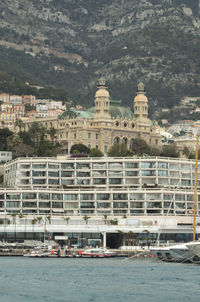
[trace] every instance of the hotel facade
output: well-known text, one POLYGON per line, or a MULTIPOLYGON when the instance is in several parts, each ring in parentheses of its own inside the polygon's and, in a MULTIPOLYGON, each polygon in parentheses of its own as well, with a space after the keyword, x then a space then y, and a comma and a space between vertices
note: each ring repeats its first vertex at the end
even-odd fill
MULTIPOLYGON (((123 235, 131 232, 144 239, 147 234, 153 245, 159 233, 161 241, 186 241, 191 239, 192 233, 194 194, 195 162, 190 160, 155 157, 143 158, 132 157, 128 158, 77 158, 61 157, 59 158, 20 158, 5 164, 4 182, 7 187, 0 189, 0 218, 4 223, 0 225, 0 240, 7 238, 11 241, 15 239, 20 240, 28 239, 53 238, 57 235, 62 236, 68 236, 73 244, 82 244, 83 237, 87 244, 95 240, 111 247, 118 247, 123 244, 123 235)), ((200 197, 200 191, 197 195, 197 233, 199 233, 200 197)), ((198 181, 198 190, 200 187, 200 182, 198 181)))

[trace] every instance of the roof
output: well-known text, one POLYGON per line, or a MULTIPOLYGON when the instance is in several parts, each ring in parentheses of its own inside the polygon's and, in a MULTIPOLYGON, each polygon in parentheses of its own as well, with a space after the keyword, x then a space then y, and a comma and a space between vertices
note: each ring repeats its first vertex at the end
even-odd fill
MULTIPOLYGON (((111 100, 110 105, 110 113, 112 118, 127 119, 133 120, 134 118, 134 113, 127 107, 120 106, 121 101, 117 101, 111 100)), ((63 113, 60 117, 60 119, 71 118, 78 118, 89 119, 93 119, 95 111, 95 107, 92 107, 87 110, 68 110, 63 113)))

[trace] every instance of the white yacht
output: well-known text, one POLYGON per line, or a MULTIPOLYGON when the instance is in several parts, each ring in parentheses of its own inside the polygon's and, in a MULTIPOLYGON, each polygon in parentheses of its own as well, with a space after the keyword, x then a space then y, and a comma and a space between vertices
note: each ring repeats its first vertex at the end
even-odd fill
POLYGON ((90 257, 88 258, 95 257, 99 258, 110 257, 115 257, 116 255, 116 253, 110 251, 105 248, 90 248, 92 249, 87 249, 80 254, 81 257, 90 257))
POLYGON ((200 262, 200 241, 195 241, 197 242, 192 242, 189 244, 187 244, 188 249, 193 253, 195 254, 195 255, 193 259, 194 262, 200 262))

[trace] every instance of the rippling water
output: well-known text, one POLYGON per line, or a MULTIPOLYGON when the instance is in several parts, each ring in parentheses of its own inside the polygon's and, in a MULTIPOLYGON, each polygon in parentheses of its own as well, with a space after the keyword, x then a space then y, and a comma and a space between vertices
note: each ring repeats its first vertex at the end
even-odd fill
POLYGON ((165 301, 176 302, 196 302, 200 300, 200 266, 189 264, 178 264, 162 263, 152 259, 122 260, 121 258, 103 259, 45 259, 16 257, 0 257, 0 301, 9 302, 26 302, 39 301, 43 302, 47 301, 58 302, 88 302, 92 301, 103 302, 141 302, 161 302, 165 301))

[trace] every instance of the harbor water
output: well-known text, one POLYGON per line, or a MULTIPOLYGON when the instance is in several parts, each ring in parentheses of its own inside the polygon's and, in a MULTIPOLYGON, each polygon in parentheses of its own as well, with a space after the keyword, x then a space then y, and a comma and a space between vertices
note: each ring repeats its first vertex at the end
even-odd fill
POLYGON ((170 301, 175 302, 197 302, 200 298, 200 266, 192 264, 163 263, 155 259, 121 259, 117 258, 105 259, 60 259, 13 257, 0 257, 0 301, 9 302, 69 302, 88 302, 92 301, 101 302, 166 302, 170 301))

